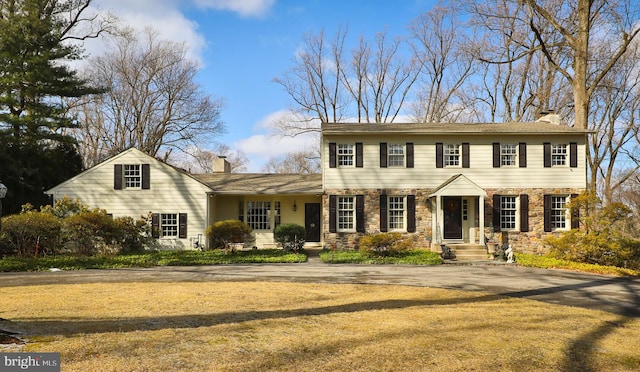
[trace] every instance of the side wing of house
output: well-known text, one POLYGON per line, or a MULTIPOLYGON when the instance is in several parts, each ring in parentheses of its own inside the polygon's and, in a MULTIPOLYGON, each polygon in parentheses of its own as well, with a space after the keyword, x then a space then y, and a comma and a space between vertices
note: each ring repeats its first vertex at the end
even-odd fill
POLYGON ((567 207, 572 195, 578 194, 586 188, 585 132, 548 123, 512 124, 451 124, 443 125, 391 124, 375 128, 352 124, 323 124, 322 158, 325 222, 328 243, 346 246, 355 246, 358 234, 392 231, 416 235, 420 244, 438 246, 444 243, 485 245, 486 240, 500 238, 505 245, 517 242, 521 250, 534 251, 542 248, 542 238, 548 233, 577 227, 578 217, 570 214, 567 207))
POLYGON ((72 199, 77 199, 91 208, 102 208, 115 217, 127 216, 137 219, 144 218, 149 220, 153 227, 153 236, 158 239, 159 246, 164 249, 186 249, 193 248, 195 241, 204 242, 204 234, 207 224, 207 194, 211 189, 184 173, 135 149, 129 149, 109 159, 46 192, 53 196, 54 202, 66 196, 72 199))

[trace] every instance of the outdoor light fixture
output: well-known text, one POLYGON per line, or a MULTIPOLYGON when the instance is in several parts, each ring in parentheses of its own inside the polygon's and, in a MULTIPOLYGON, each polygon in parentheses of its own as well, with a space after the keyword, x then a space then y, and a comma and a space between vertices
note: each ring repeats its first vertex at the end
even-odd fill
POLYGON ((295 200, 294 200, 292 208, 292 209, 295 213, 297 210, 297 206, 295 200))
POLYGON ((2 200, 6 195, 8 189, 0 180, 0 230, 1 228, 2 209, 2 200))

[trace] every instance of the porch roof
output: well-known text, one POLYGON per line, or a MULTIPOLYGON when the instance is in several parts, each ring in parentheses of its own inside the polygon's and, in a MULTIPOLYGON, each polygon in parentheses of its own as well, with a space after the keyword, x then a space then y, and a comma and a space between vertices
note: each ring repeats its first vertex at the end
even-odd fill
POLYGON ((323 194, 321 174, 273 174, 251 173, 212 173, 210 174, 198 174, 192 176, 209 187, 217 194, 323 194))
POLYGON ((435 189, 432 192, 429 196, 429 198, 439 196, 480 196, 487 197, 486 191, 462 174, 458 174, 448 179, 435 189))

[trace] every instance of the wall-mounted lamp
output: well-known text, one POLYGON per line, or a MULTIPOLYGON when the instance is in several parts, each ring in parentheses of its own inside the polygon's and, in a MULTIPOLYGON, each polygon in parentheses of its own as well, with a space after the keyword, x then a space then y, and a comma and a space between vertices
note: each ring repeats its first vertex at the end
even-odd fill
POLYGON ((1 228, 2 209, 2 199, 4 199, 6 195, 8 189, 5 185, 0 182, 0 230, 1 228))
POLYGON ((297 210, 297 208, 296 201, 294 200, 292 208, 292 209, 295 213, 297 210))

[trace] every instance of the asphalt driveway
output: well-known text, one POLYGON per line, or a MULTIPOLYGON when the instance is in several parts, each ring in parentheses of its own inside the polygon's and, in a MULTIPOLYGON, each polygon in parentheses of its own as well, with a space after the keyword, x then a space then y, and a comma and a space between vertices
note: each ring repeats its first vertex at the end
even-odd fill
POLYGON ((51 284, 107 282, 182 282, 252 281, 302 282, 309 283, 389 284, 478 291, 512 297, 524 298, 556 304, 601 310, 631 317, 640 317, 640 278, 620 278, 556 270, 549 270, 519 267, 515 265, 453 265, 449 264, 437 266, 324 264, 315 258, 306 263, 296 264, 255 264, 140 268, 23 273, 0 273, 0 287, 51 284))

